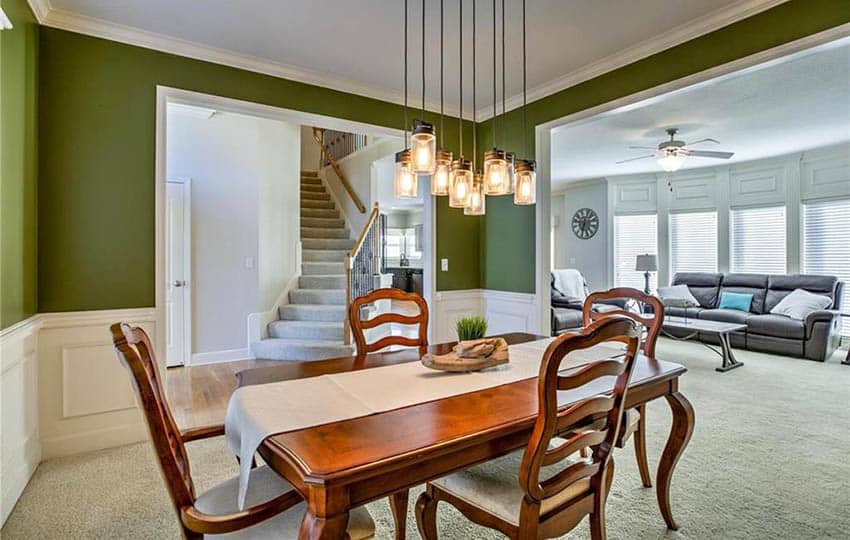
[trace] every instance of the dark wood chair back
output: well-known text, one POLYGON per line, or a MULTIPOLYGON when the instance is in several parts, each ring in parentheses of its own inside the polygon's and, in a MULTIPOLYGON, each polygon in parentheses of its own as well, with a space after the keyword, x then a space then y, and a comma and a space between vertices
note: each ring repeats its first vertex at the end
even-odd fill
POLYGON ((143 328, 135 327, 122 323, 117 323, 110 326, 114 346, 121 361, 130 372, 132 382, 143 410, 150 435, 171 499, 179 514, 181 508, 193 505, 196 497, 194 485, 191 478, 189 460, 181 432, 176 423, 166 400, 164 382, 161 377, 150 340, 143 328))
POLYGON ((420 356, 427 354, 428 342, 427 338, 428 316, 428 309, 427 304, 421 295, 414 293, 409 293, 393 288, 380 288, 353 300, 349 307, 349 312, 348 316, 351 329, 356 345, 356 354, 358 362, 365 360, 366 355, 392 345, 418 347, 420 356), (365 320, 360 319, 361 307, 381 300, 414 302, 418 308, 418 315, 406 315, 392 312, 381 314, 371 319, 365 320), (395 335, 386 336, 372 343, 366 343, 365 330, 392 323, 410 325, 418 324, 418 338, 413 338, 395 335))
POLYGON ((586 327, 592 322, 610 316, 626 316, 639 323, 647 329, 647 334, 641 346, 642 351, 647 357, 655 358, 655 349, 657 340, 662 328, 664 319, 664 306, 658 298, 633 288, 621 287, 603 291, 592 292, 585 300, 583 307, 583 323, 586 327), (653 315, 638 313, 624 309, 618 309, 602 312, 593 311, 593 306, 602 300, 631 299, 652 306, 653 315))
POLYGON ((592 324, 576 334, 566 334, 554 340, 546 350, 540 367, 538 393, 539 413, 520 467, 519 482, 525 494, 524 512, 529 500, 536 509, 528 508, 536 514, 542 500, 558 495, 577 482, 589 478, 592 492, 604 498, 607 490, 606 472, 623 414, 624 399, 639 347, 640 329, 630 318, 610 316, 592 324), (589 348, 598 344, 613 341, 626 343, 626 352, 623 356, 593 361, 560 374, 562 360, 571 352, 589 348), (608 384, 600 384, 600 391, 582 399, 564 410, 559 410, 557 392, 576 389, 600 379, 613 377, 613 388, 608 384), (541 467, 558 464, 587 446, 592 449, 590 456, 573 463, 544 479, 540 478, 541 467), (568 433, 563 442, 552 448, 550 444, 553 438, 571 426, 584 426, 568 433))

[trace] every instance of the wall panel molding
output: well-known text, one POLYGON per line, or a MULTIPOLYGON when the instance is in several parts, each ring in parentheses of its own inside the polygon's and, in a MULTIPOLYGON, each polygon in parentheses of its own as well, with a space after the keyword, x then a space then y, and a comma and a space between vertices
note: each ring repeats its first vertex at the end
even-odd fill
POLYGON ((804 200, 820 198, 850 196, 850 144, 805 153, 800 164, 801 188, 801 198, 804 200))

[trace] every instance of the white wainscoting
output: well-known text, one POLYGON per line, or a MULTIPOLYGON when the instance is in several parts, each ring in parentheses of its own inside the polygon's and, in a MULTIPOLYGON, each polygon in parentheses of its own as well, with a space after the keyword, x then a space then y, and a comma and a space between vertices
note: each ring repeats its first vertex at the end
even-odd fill
POLYGON ((38 321, 36 317, 32 317, 0 332, 0 423, 0 473, 2 492, 0 496, 0 525, 4 523, 35 470, 41 459, 41 448, 39 440, 38 411, 38 374, 37 359, 38 321))
POLYGON ((482 315, 488 320, 488 335, 512 332, 540 333, 539 306, 535 294, 493 290, 471 289, 455 291, 440 291, 435 294, 431 308, 433 324, 431 342, 440 343, 456 340, 455 324, 459 318, 472 315, 482 315))
POLYGON ((121 321, 140 326, 148 332, 152 341, 156 344, 155 312, 153 308, 44 314, 38 316, 40 320, 37 352, 38 362, 39 428, 43 459, 45 459, 117 446, 145 440, 147 434, 126 369, 120 363, 113 349, 109 328, 110 324, 121 321))

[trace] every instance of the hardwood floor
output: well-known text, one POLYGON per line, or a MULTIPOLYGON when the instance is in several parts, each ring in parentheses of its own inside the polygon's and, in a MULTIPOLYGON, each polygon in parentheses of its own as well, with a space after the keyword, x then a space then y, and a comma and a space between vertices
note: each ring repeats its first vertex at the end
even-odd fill
POLYGON ((280 362, 269 360, 246 360, 233 362, 212 364, 190 367, 169 367, 166 372, 167 395, 174 417, 181 429, 185 429, 223 423, 229 399, 236 386, 235 374, 239 371, 250 368, 276 364, 280 362))

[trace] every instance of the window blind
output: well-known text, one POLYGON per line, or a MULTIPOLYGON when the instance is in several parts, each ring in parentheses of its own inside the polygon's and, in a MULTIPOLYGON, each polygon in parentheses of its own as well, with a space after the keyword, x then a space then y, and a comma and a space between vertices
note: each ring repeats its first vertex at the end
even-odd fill
POLYGON ((786 273, 786 218, 785 205, 780 206, 731 209, 730 216, 730 271, 736 273, 751 273, 782 274, 786 273))
MULTIPOLYGON (((614 218, 614 285, 618 287, 629 287, 644 290, 644 273, 635 270, 637 256, 644 254, 657 254, 657 214, 643 214, 641 215, 619 215, 614 218)), ((650 272, 650 286, 653 291, 657 288, 657 272, 650 272)))
MULTIPOLYGON (((808 274, 833 275, 845 282, 842 311, 850 314, 850 199, 841 199, 812 202, 803 204, 803 233, 802 264, 803 272, 808 274)), ((842 335, 850 337, 850 319, 843 317, 842 335)))
POLYGON ((716 272, 718 267, 717 246, 717 211, 701 212, 674 213, 669 215, 669 224, 670 260, 671 276, 677 272, 716 272))

